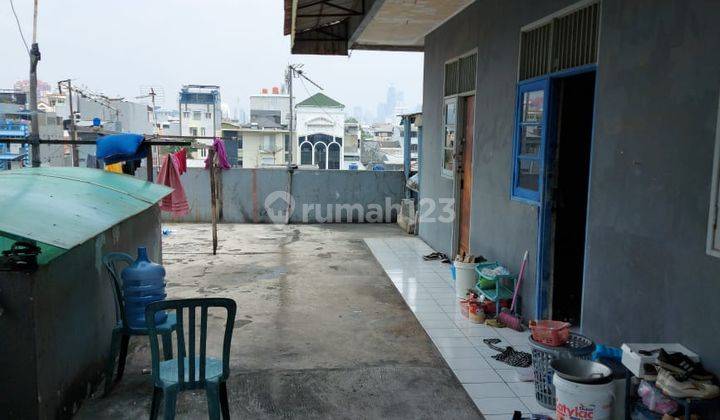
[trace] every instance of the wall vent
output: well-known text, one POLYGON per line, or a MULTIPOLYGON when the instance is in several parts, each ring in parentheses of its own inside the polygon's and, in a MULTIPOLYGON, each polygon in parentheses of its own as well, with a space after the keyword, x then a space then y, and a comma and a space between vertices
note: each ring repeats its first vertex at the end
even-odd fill
POLYGON ((454 60, 445 64, 445 97, 459 94, 471 92, 475 90, 475 85, 477 58, 477 54, 473 53, 454 60))
POLYGON ((454 95, 458 93, 458 85, 459 61, 453 61, 445 65, 445 96, 454 95))
POLYGON ((544 23, 521 32, 519 75, 521 81, 551 73, 595 63, 597 62, 600 4, 596 2, 564 14, 556 16, 544 23))
POLYGON ((468 56, 464 57, 459 60, 459 92, 475 91, 475 84, 477 57, 476 53, 468 56))
POLYGON ((543 75, 548 73, 549 69, 550 46, 552 30, 552 22, 540 27, 521 33, 520 74, 520 80, 524 80, 543 75))

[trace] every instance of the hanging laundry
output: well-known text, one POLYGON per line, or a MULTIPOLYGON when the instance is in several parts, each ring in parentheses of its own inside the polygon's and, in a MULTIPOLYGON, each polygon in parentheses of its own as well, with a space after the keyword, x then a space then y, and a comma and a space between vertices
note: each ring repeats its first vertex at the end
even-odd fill
POLYGON ((110 164, 130 160, 141 159, 147 157, 147 147, 143 146, 144 137, 143 135, 127 133, 115 134, 100 137, 96 142, 96 154, 97 158, 103 160, 105 164, 110 164))
MULTIPOLYGON (((212 146, 215 150, 216 154, 218 158, 218 167, 221 169, 230 169, 231 166, 227 158, 227 154, 223 140, 216 138, 215 139, 212 146)), ((209 169, 212 162, 210 160, 210 156, 209 154, 205 161, 205 168, 209 169)))
POLYGON ((178 166, 178 170, 180 174, 181 175, 187 172, 187 150, 186 148, 182 148, 182 149, 175 153, 174 152, 174 156, 177 158, 178 166))
POLYGON ((142 166, 141 160, 131 160, 124 162, 122 165, 123 173, 130 175, 135 175, 136 170, 142 166))
POLYGON ((182 216, 189 213, 190 209, 184 189, 180 180, 180 174, 178 168, 179 164, 177 159, 172 153, 165 156, 159 172, 157 183, 173 188, 173 192, 161 200, 159 208, 163 211, 169 212, 176 216, 182 216))
POLYGON ((122 167, 122 163, 112 163, 114 164, 109 164, 105 166, 105 170, 109 172, 117 173, 122 174, 123 172, 122 167))

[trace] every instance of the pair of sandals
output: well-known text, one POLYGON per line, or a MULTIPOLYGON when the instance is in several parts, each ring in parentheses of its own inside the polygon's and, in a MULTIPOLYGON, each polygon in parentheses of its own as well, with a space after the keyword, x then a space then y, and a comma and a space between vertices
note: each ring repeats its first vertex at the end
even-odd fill
POLYGON ((433 253, 423 256, 423 260, 428 261, 439 260, 443 263, 450 263, 450 261, 446 254, 438 252, 433 252, 433 253))

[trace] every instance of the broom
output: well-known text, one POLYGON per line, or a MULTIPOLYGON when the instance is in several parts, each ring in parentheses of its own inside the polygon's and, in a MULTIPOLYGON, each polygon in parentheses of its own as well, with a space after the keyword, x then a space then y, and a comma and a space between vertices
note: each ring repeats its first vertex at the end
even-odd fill
POLYGON ((524 329, 520 318, 515 312, 516 303, 519 290, 525 271, 528 259, 528 251, 525 251, 522 261, 520 270, 514 291, 510 310, 508 312, 506 308, 502 309, 498 316, 499 321, 501 322, 511 329, 522 332, 524 329))

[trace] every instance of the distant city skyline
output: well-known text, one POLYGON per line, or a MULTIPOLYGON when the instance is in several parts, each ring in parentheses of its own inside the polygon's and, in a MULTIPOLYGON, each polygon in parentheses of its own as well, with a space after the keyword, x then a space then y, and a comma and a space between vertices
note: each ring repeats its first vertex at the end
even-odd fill
MULTIPOLYGON (((281 1, 255 0, 211 0, 201 3, 190 0, 175 0, 170 8, 167 3, 130 0, 123 2, 103 2, 102 8, 89 0, 66 0, 62 2, 40 2, 38 39, 42 56, 37 75, 55 89, 58 80, 72 78, 78 85, 112 97, 120 96, 132 100, 144 94, 143 87, 155 86, 163 89, 165 98, 159 105, 166 109, 176 109, 177 95, 182 85, 197 83, 221 85, 222 102, 228 104, 230 116, 248 114, 249 96, 261 90, 283 84, 285 68, 290 63, 303 63, 306 74, 323 87, 324 93, 345 104, 349 115, 358 106, 366 117, 377 113, 378 105, 387 102, 387 90, 391 86, 403 93, 405 107, 414 108, 422 101, 422 76, 423 54, 417 53, 354 51, 349 57, 313 56, 290 56, 290 40, 282 32, 283 10, 281 1)), ((0 4, 0 39, 4 39, 3 64, 0 68, 0 88, 12 88, 16 81, 28 79, 28 56, 8 4, 0 4)), ((32 2, 16 2, 15 6, 27 39, 31 28, 32 2)), ((313 85, 296 80, 294 95, 301 100, 319 91, 313 85)))

